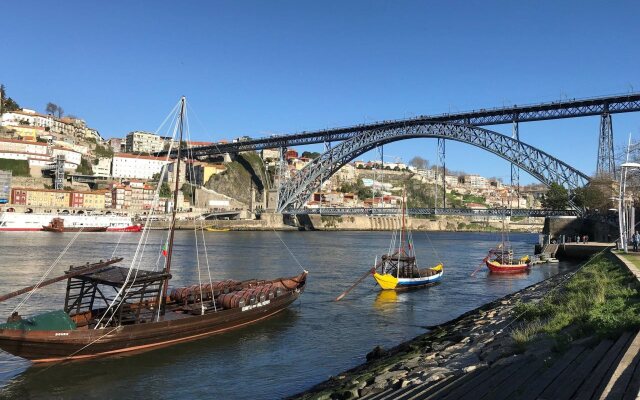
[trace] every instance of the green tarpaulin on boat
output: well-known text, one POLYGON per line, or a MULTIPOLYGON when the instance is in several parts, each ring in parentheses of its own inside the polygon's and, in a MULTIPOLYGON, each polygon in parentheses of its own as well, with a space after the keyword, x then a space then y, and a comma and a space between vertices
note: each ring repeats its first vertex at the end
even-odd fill
POLYGON ((71 330, 76 329, 76 324, 68 315, 68 314, 61 310, 53 311, 16 321, 0 324, 0 329, 22 330, 26 331, 43 330, 71 330))

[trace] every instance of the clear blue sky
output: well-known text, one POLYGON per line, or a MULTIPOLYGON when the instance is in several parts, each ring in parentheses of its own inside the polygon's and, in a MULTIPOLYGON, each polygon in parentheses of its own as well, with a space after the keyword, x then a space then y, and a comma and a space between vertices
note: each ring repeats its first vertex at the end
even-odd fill
MULTIPOLYGON (((62 106, 66 112, 85 119, 105 137, 122 137, 132 130, 155 130, 182 94, 187 96, 202 125, 192 118, 193 140, 217 140, 245 135, 254 137, 353 124, 364 122, 480 108, 640 91, 640 4, 636 1, 457 1, 441 2, 379 1, 73 1, 57 2, 25 0, 3 4, 0 80, 21 106, 42 111, 49 100, 62 106)), ((521 138, 591 175, 595 169, 599 123, 598 117, 520 125, 521 138)), ((508 179, 509 165, 497 157, 467 145, 448 143, 447 167, 508 179)), ((436 141, 424 139, 399 142, 385 146, 385 154, 407 160, 416 155, 435 161, 436 141)), ((623 146, 629 133, 640 138, 640 113, 613 116, 616 146, 623 146)), ((509 125, 491 128, 509 134, 509 125)))

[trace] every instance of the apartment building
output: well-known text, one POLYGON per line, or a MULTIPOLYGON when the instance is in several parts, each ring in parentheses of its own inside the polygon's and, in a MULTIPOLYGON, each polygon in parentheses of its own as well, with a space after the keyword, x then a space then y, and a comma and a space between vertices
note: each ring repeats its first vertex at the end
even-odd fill
POLYGON ((140 131, 134 131, 126 135, 126 153, 154 153, 163 150, 165 143, 162 137, 159 136, 152 133, 140 131))
POLYGON ((112 176, 115 178, 119 178, 142 179, 148 180, 152 178, 155 173, 160 173, 163 167, 169 163, 165 158, 120 153, 113 156, 112 163, 112 176))

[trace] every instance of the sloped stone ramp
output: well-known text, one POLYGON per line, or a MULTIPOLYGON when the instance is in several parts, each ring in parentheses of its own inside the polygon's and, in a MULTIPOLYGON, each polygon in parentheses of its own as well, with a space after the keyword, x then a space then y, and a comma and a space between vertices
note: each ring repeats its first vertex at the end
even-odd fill
POLYGON ((640 332, 625 332, 616 340, 602 340, 596 346, 575 345, 557 357, 530 355, 518 355, 501 360, 490 366, 465 374, 452 375, 436 382, 431 382, 397 388, 390 388, 378 393, 371 393, 361 398, 368 400, 476 400, 523 399, 530 400, 543 399, 554 400, 573 399, 596 400, 637 400, 640 387, 640 352, 633 351, 633 344, 640 336, 640 332), (622 371, 619 365, 624 365, 622 371))

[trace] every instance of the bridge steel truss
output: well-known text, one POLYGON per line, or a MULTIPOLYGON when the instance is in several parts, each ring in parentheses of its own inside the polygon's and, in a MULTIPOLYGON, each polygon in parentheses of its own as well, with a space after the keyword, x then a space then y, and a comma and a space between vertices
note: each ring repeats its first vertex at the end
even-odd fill
MULTIPOLYGON (((536 217, 559 216, 576 216, 580 213, 574 210, 554 210, 532 209, 476 209, 454 208, 410 208, 406 210, 408 215, 455 215, 466 216, 499 217, 507 216, 514 217, 536 217)), ((304 214, 318 214, 330 216, 359 215, 392 216, 399 216, 403 210, 397 208, 371 208, 329 207, 331 208, 313 209, 300 209, 285 211, 285 214, 297 215, 304 214)))
MULTIPOLYGON (((338 142, 350 139, 364 131, 380 129, 388 129, 399 124, 412 125, 420 125, 430 122, 445 122, 478 126, 486 126, 503 124, 593 116, 601 116, 619 113, 636 112, 640 111, 640 92, 623 95, 570 100, 521 106, 514 105, 500 108, 484 109, 466 112, 424 116, 404 120, 384 121, 374 123, 286 135, 273 135, 268 137, 230 143, 222 143, 194 148, 190 151, 196 159, 228 153, 268 149, 282 148, 327 142, 338 142)), ((609 138, 608 134, 601 134, 601 142, 609 138)), ((610 141, 600 145, 608 150, 610 141)), ((168 154, 164 151, 155 153, 159 156, 168 154)), ((172 154, 174 157, 177 150, 173 150, 172 154)), ((611 132, 610 125, 606 128, 611 132)))
POLYGON ((520 141, 493 131, 473 126, 439 122, 407 123, 403 121, 379 127, 362 130, 312 161, 291 179, 281 184, 278 199, 277 212, 283 212, 302 208, 304 204, 320 186, 322 179, 327 179, 343 166, 358 156, 384 144, 400 140, 415 138, 432 138, 453 140, 473 145, 490 152, 518 166, 546 185, 557 183, 572 191, 587 184, 590 180, 586 175, 543 151, 520 141))

